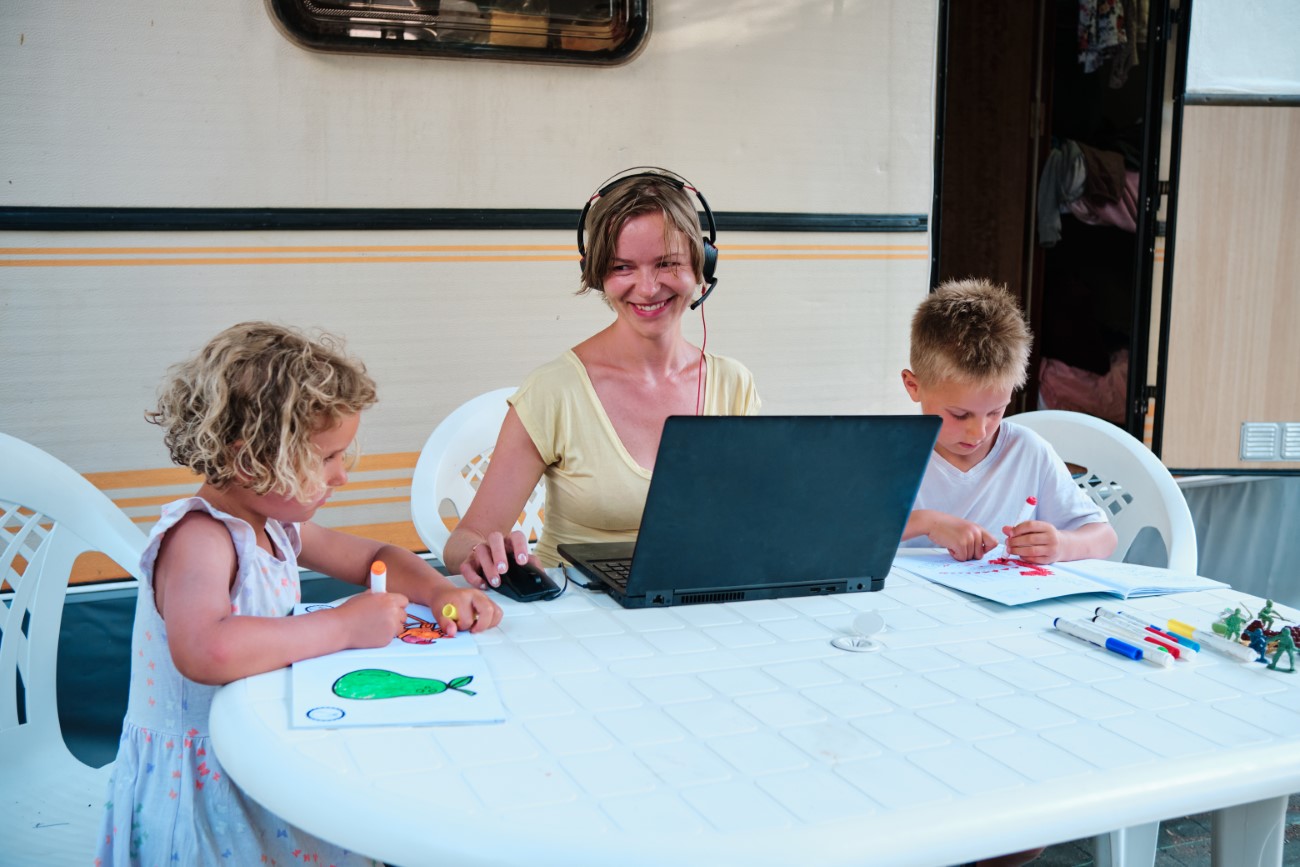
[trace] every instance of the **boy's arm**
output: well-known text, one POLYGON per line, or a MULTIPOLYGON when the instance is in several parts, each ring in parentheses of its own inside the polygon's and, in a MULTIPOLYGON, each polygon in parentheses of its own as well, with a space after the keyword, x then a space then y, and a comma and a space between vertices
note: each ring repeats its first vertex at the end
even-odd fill
POLYGON ((936 546, 947 548, 954 559, 961 561, 977 559, 997 545, 997 541, 983 528, 977 524, 936 510, 919 509, 911 511, 902 536, 903 542, 926 534, 936 546))
POLYGON ((347 582, 364 586, 368 583, 371 564, 376 560, 384 561, 387 571, 387 591, 405 595, 410 601, 428 606, 441 627, 451 636, 460 628, 478 632, 495 626, 501 620, 501 609, 482 591, 458 587, 421 557, 404 548, 307 523, 301 524, 302 550, 298 560, 301 565, 347 582), (442 614, 445 605, 451 605, 457 611, 454 618, 442 614))

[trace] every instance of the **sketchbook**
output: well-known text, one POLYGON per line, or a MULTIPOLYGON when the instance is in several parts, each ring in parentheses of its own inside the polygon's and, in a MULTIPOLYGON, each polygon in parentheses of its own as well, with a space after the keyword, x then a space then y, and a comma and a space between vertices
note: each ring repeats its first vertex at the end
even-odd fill
POLYGON ((1009 557, 1000 557, 987 560, 956 561, 944 550, 905 549, 898 552, 894 565, 900 570, 936 583, 1007 605, 1015 605, 1078 594, 1100 593, 1124 599, 1227 587, 1224 582, 1156 567, 1103 560, 1089 559, 1040 566, 1009 557))
MULTIPOLYGON (((351 649, 293 663, 292 670, 291 726, 298 728, 330 728, 360 726, 486 724, 505 720, 504 708, 472 634, 463 631, 450 638, 441 631, 427 606, 410 604, 405 629, 386 647, 351 649)), ((295 614, 308 613, 340 602, 295 605, 295 614)))

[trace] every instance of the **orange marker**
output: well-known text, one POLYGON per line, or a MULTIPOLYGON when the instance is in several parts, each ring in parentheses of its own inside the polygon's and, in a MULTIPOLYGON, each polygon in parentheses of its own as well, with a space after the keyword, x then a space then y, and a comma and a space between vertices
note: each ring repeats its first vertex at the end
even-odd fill
POLYGON ((382 593, 386 592, 386 564, 382 561, 377 560, 372 564, 370 574, 370 591, 376 593, 382 593))

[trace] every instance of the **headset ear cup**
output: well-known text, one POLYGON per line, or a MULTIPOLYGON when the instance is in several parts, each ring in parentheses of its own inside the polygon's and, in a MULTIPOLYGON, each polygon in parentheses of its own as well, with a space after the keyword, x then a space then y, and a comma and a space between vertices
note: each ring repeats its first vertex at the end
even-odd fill
POLYGON ((709 238, 703 238, 703 260, 702 267, 703 281, 706 285, 713 282, 718 258, 718 249, 709 238))

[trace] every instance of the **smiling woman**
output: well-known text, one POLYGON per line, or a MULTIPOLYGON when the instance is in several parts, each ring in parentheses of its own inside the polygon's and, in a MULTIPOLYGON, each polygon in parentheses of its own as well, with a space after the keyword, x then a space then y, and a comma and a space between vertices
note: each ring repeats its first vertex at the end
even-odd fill
POLYGON ((511 399, 490 466, 470 507, 443 549, 444 562, 476 586, 497 585, 511 556, 522 564, 530 559, 524 533, 509 530, 537 482, 545 477, 547 514, 535 555, 538 565, 557 566, 560 542, 630 541, 636 536, 665 419, 670 415, 743 415, 757 413, 759 400, 749 371, 733 360, 708 353, 688 341, 682 333, 683 316, 697 308, 717 282, 713 220, 703 198, 685 179, 668 171, 641 167, 624 173, 602 186, 583 209, 578 236, 582 276, 580 294, 596 290, 615 313, 615 321, 527 377, 511 399), (692 193, 706 209, 707 238, 692 200, 692 193))

